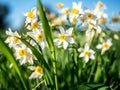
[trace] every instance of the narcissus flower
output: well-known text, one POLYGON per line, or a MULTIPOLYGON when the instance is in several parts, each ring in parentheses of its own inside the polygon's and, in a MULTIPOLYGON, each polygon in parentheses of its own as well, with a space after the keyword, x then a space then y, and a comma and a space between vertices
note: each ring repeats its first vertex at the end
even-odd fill
POLYGON ((102 44, 99 44, 95 47, 98 49, 102 49, 101 54, 102 52, 102 54, 106 51, 111 47, 112 43, 111 41, 113 40, 109 39, 107 41, 103 41, 102 44))
POLYGON ((22 45, 14 48, 15 50, 15 54, 14 54, 16 58, 17 59, 18 59, 21 65, 27 63, 27 62, 31 64, 33 64, 33 60, 35 60, 35 57, 30 49, 31 48, 26 47, 24 44, 20 44, 22 45))
POLYGON ((66 49, 67 49, 68 45, 68 43, 73 44, 74 43, 74 39, 71 37, 73 29, 74 28, 70 28, 65 31, 63 27, 59 27, 60 31, 60 33, 59 33, 57 38, 53 41, 56 43, 54 44, 58 46, 63 45, 63 48, 66 49))
POLYGON ((94 54, 96 53, 91 49, 89 48, 88 43, 87 45, 86 43, 84 48, 79 48, 78 51, 82 53, 79 54, 79 57, 84 57, 85 62, 87 63, 89 60, 90 59, 95 59, 94 54))
POLYGON ((30 75, 29 79, 40 78, 43 76, 43 68, 40 66, 29 66, 28 68, 33 71, 35 71, 30 75))
POLYGON ((8 43, 10 48, 14 47, 20 44, 21 42, 19 38, 22 37, 15 31, 16 32, 11 31, 10 27, 8 31, 6 31, 6 33, 8 36, 6 40, 5 39, 5 43, 8 43))
POLYGON ((44 34, 42 30, 35 30, 31 32, 26 33, 29 35, 31 36, 29 37, 31 37, 35 40, 37 41, 35 42, 39 42, 38 43, 41 47, 43 50, 45 46, 45 39, 44 34))
POLYGON ((76 15, 81 14, 83 13, 82 7, 81 9, 82 3, 83 2, 77 2, 79 3, 74 2, 72 3, 73 5, 71 11, 72 14, 78 14, 76 15))
POLYGON ((26 17, 26 22, 25 20, 26 26, 29 22, 30 23, 34 20, 38 21, 36 20, 37 18, 37 11, 36 7, 35 7, 30 10, 32 11, 27 12, 24 14, 26 17))

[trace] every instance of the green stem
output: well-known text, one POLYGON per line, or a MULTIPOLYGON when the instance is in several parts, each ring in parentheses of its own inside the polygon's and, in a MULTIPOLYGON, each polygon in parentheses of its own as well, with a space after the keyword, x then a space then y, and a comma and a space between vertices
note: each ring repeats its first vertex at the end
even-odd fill
POLYGON ((57 76, 56 63, 56 58, 55 51, 51 51, 52 59, 53 70, 54 78, 55 83, 54 81, 56 89, 57 90, 58 90, 58 83, 57 76))
POLYGON ((94 73, 95 68, 97 61, 95 59, 94 64, 92 67, 92 69, 87 82, 91 82, 90 81, 94 73))

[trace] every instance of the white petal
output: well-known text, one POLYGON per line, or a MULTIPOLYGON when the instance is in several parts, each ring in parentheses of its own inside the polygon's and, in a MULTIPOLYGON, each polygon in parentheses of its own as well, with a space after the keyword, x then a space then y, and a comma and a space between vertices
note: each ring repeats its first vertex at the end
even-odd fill
POLYGON ((34 72, 30 75, 29 79, 37 78, 38 76, 39 75, 35 72, 34 72))
POLYGON ((28 66, 28 69, 33 70, 31 71, 35 70, 35 66, 28 66))
POLYGON ((66 30, 66 35, 69 36, 72 34, 73 28, 68 28, 70 29, 66 30))
POLYGON ((82 53, 78 56, 80 57, 84 57, 84 53, 82 53))
POLYGON ((90 58, 94 60, 95 59, 94 55, 91 55, 90 58))
POLYGON ((85 44, 85 48, 83 49, 88 50, 89 50, 89 47, 87 43, 85 44))
POLYGON ((84 48, 78 48, 78 52, 81 52, 83 49, 84 48))
POLYGON ((74 43, 74 39, 72 37, 68 37, 67 40, 70 44, 73 44, 74 43))
POLYGON ((58 39, 55 39, 54 41, 56 46, 58 46, 62 44, 62 41, 58 39))
POLYGON ((68 42, 64 41, 63 42, 63 48, 66 49, 67 49, 68 45, 68 42))
POLYGON ((85 58, 85 59, 86 64, 89 60, 89 57, 87 55, 85 58))
POLYGON ((100 45, 99 43, 96 47, 97 49, 101 49, 102 47, 101 43, 100 45))
POLYGON ((65 32, 64 28, 63 27, 59 27, 60 31, 60 33, 64 34, 65 32))

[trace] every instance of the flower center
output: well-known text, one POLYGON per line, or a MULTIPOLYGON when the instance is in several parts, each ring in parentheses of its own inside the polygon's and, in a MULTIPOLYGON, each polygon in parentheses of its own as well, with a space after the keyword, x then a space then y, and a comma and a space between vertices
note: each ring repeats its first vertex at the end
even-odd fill
POLYGON ((106 22, 104 18, 103 17, 99 19, 99 23, 104 24, 106 23, 104 22, 106 22))
POLYGON ((57 6, 58 8, 62 8, 63 6, 63 4, 62 3, 58 3, 57 6))
POLYGON ((36 66, 35 69, 36 72, 41 73, 43 72, 43 68, 39 66, 36 66))
POLYGON ((93 18, 93 14, 92 13, 88 13, 87 16, 88 19, 92 19, 93 18))
POLYGON ((20 56, 24 56, 26 53, 26 51, 22 49, 18 51, 18 53, 20 56))
POLYGON ((19 42, 19 38, 18 37, 14 37, 13 40, 16 44, 17 43, 19 42))
POLYGON ((36 38, 38 38, 36 39, 40 41, 43 40, 43 38, 44 38, 42 34, 37 34, 36 38))
POLYGON ((59 37, 59 39, 64 40, 66 39, 66 35, 65 34, 61 34, 59 37))
POLYGON ((35 22, 31 24, 32 28, 35 29, 39 27, 39 26, 38 22, 35 22))
POLYGON ((65 14, 68 14, 69 13, 69 9, 67 7, 65 10, 65 14))
POLYGON ((27 12, 27 17, 32 18, 34 17, 34 13, 32 12, 27 12))
POLYGON ((116 23, 117 22, 119 22, 119 17, 114 16, 113 18, 112 16, 112 21, 116 23))
POLYGON ((109 45, 106 43, 104 43, 103 46, 103 48, 107 49, 108 47, 109 49, 109 45))
POLYGON ((71 12, 74 14, 78 14, 79 12, 77 9, 73 8, 72 8, 71 12))
POLYGON ((88 51, 84 51, 84 56, 89 56, 90 54, 90 52, 88 51))
POLYGON ((98 2, 97 5, 99 8, 103 7, 103 3, 102 2, 98 2))
POLYGON ((77 20, 76 17, 73 17, 72 22, 75 23, 76 23, 77 20))

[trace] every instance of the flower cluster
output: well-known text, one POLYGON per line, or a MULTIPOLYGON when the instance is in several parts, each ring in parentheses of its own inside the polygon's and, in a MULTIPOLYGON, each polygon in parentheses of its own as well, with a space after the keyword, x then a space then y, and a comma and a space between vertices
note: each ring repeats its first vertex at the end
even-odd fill
MULTIPOLYGON (((78 57, 80 58, 84 58, 85 63, 86 63, 90 60, 88 59, 95 60, 95 57, 96 49, 101 49, 101 54, 103 54, 111 47, 112 43, 112 39, 108 39, 110 38, 104 40, 105 36, 101 41, 101 44, 95 44, 96 46, 95 48, 91 47, 92 41, 94 37, 98 37, 103 31, 102 30, 102 24, 105 24, 106 22, 107 14, 104 13, 104 11, 106 8, 106 7, 102 2, 98 2, 95 7, 95 8, 91 10, 89 9, 83 9, 82 6, 82 2, 78 2, 78 3, 73 2, 72 8, 70 9, 68 8, 64 8, 64 5, 61 3, 57 4, 57 7, 62 9, 61 10, 60 13, 62 13, 65 20, 66 24, 68 24, 68 27, 60 26, 56 27, 55 30, 56 32, 54 36, 54 42, 55 46, 62 48, 66 50, 70 47, 68 46, 74 46, 74 45, 79 46, 81 47, 75 47, 78 51, 78 57), (85 42, 83 46, 84 47, 83 49, 81 44, 80 46, 79 44, 76 40, 76 35, 80 36, 74 32, 76 32, 76 27, 80 26, 85 28, 85 36, 86 38, 85 42)), ((31 11, 27 12, 24 14, 26 18, 25 21, 25 27, 28 29, 26 34, 22 35, 19 35, 16 30, 14 33, 10 28, 8 32, 7 30, 6 33, 8 36, 5 42, 9 44, 9 47, 13 49, 14 51, 14 55, 21 65, 22 65, 27 63, 31 65, 27 67, 34 72, 30 75, 29 79, 37 78, 41 78, 43 75, 43 68, 40 66, 39 65, 35 66, 34 63, 37 59, 31 49, 24 44, 21 39, 24 37, 27 42, 29 42, 29 44, 35 47, 39 46, 42 49, 40 50, 44 50, 45 48, 49 49, 47 47, 46 38, 44 34, 44 32, 41 21, 40 20, 38 17, 38 13, 37 8, 32 8, 31 11)))

